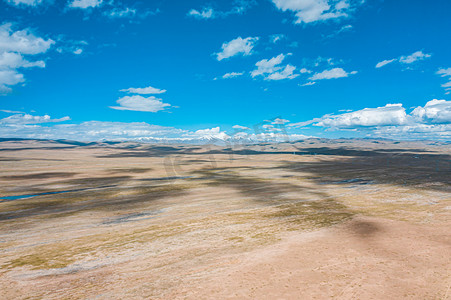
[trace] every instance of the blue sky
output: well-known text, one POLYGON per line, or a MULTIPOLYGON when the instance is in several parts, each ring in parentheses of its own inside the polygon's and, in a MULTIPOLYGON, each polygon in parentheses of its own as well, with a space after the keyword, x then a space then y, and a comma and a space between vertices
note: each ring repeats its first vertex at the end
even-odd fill
POLYGON ((194 141, 205 138, 254 140, 317 137, 376 137, 400 139, 451 140, 451 17, 451 1, 443 0, 430 2, 415 0, 244 0, 234 1, 204 0, 189 1, 45 0, 0 0, 0 137, 61 138, 85 140, 118 139, 149 141, 194 141))

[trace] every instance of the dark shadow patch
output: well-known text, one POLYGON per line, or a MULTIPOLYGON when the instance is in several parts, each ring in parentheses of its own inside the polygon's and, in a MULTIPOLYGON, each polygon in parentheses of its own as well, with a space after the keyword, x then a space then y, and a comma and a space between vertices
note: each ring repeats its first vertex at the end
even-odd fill
POLYGON ((65 178, 72 177, 79 173, 71 172, 46 172, 42 173, 37 173, 21 175, 13 175, 1 176, 0 179, 3 180, 38 180, 42 179, 59 178, 65 178))
POLYGON ((109 169, 106 171, 112 174, 121 173, 131 173, 138 174, 145 173, 154 169, 150 168, 111 168, 113 169, 109 169))
POLYGON ((276 183, 258 178, 241 176, 234 172, 225 172, 224 168, 219 169, 205 169, 194 172, 199 180, 206 180, 208 185, 215 186, 224 186, 235 189, 243 195, 252 199, 260 204, 270 205, 276 208, 276 212, 265 215, 266 217, 275 218, 293 223, 300 228, 316 228, 330 226, 340 223, 351 218, 355 214, 347 207, 327 194, 316 189, 304 187, 287 183, 276 183), (311 195, 309 200, 304 200, 288 198, 284 197, 284 194, 290 192, 305 196, 307 194, 311 195))
POLYGON ((187 186, 171 184, 166 185, 152 186, 141 186, 124 188, 112 187, 100 187, 96 189, 88 189, 81 191, 64 193, 57 195, 42 196, 38 198, 20 200, 10 202, 0 213, 0 221, 24 218, 32 216, 53 217, 66 216, 80 212, 97 210, 98 211, 120 212, 124 210, 136 209, 144 206, 146 207, 156 201, 172 197, 176 197, 186 194, 187 186), (125 191, 129 192, 124 195, 120 193, 125 191))
POLYGON ((202 149, 201 147, 190 147, 182 146, 178 147, 170 146, 148 146, 143 149, 141 146, 139 149, 127 149, 127 151, 119 151, 119 152, 106 155, 96 156, 99 158, 121 158, 142 157, 164 157, 169 155, 180 154, 195 154, 194 151, 202 149))
POLYGON ((322 148, 324 153, 329 153, 330 157, 318 157, 316 161, 311 162, 298 162, 286 161, 279 167, 292 171, 304 173, 309 173, 313 176, 309 179, 315 180, 319 184, 368 184, 372 183, 393 184, 404 186, 412 186, 422 188, 446 191, 451 191, 451 156, 443 154, 409 153, 400 153, 398 149, 382 152, 375 150, 373 154, 368 150, 347 152, 333 148, 326 151, 322 148), (342 156, 345 154, 355 154, 355 156, 342 156), (335 153, 337 157, 331 156, 335 153))
POLYGON ((376 234, 382 230, 376 223, 368 221, 357 220, 353 220, 349 225, 349 228, 351 232, 359 236, 359 237, 366 238, 376 234))

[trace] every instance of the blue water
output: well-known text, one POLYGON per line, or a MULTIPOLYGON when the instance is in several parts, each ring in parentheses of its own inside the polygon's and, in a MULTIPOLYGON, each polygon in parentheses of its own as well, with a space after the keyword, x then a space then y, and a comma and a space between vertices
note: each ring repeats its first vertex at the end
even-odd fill
POLYGON ((72 192, 76 192, 90 190, 104 188, 114 187, 116 185, 111 185, 113 186, 105 186, 90 188, 77 189, 69 190, 58 191, 41 193, 24 195, 10 196, 6 196, 0 197, 0 202, 10 201, 17 200, 27 199, 39 196, 48 195, 59 194, 72 192))
MULTIPOLYGON (((83 191, 90 190, 105 188, 115 187, 118 185, 112 185, 108 186, 103 186, 90 188, 86 188, 69 190, 57 191, 41 193, 33 194, 22 195, 10 196, 6 196, 0 197, 0 202, 19 200, 27 199, 39 196, 58 194, 83 191)), ((149 181, 166 180, 185 179, 193 177, 191 176, 175 176, 171 177, 150 178, 140 179, 138 180, 142 181, 149 181)))

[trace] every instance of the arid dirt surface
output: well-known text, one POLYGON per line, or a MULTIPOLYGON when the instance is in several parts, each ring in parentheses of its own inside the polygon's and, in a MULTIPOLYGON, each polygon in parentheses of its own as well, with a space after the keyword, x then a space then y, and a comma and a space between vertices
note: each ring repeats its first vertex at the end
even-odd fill
POLYGON ((309 140, 289 143, 226 147, 210 145, 156 145, 132 143, 81 143, 68 141, 0 140, 0 299, 379 299, 451 299, 451 144, 429 142, 402 142, 367 140, 309 140))

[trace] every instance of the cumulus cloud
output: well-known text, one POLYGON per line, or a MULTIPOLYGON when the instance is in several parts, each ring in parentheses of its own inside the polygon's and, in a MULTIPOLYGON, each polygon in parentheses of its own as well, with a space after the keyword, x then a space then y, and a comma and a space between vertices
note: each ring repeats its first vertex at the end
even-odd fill
POLYGON ((353 128, 363 126, 377 126, 398 125, 407 124, 407 117, 405 109, 402 106, 402 104, 387 104, 386 106, 374 108, 366 108, 358 111, 327 117, 315 124, 317 126, 340 128, 353 128))
POLYGON ((85 9, 89 8, 93 8, 101 5, 103 1, 104 0, 73 0, 70 4, 69 2, 69 7, 74 8, 85 9))
POLYGON ((162 89, 155 88, 150 86, 143 88, 131 88, 119 90, 122 92, 126 92, 136 94, 161 94, 166 92, 166 90, 162 89))
POLYGON ((3 52, 17 52, 17 53, 33 55, 37 54, 44 53, 55 43, 53 40, 49 39, 46 40, 33 34, 29 29, 14 31, 11 23, 7 23, 0 26, 0 51, 3 52))
POLYGON ((396 139, 447 139, 451 138, 451 101, 434 99, 428 102, 423 106, 418 106, 408 114, 405 108, 400 104, 387 104, 386 106, 374 108, 367 108, 357 111, 338 114, 329 114, 322 117, 303 122, 289 124, 288 127, 302 127, 310 125, 322 127, 337 130, 358 130, 367 133, 368 136, 375 137, 382 137, 396 139))
POLYGON ((171 105, 167 103, 163 103, 161 99, 154 96, 146 97, 148 98, 138 95, 131 96, 125 96, 121 98, 116 101, 120 106, 110 106, 110 108, 118 110, 143 111, 141 112, 157 112, 165 109, 171 106, 171 105))
POLYGON ((220 127, 216 127, 208 129, 203 129, 195 131, 194 134, 195 135, 203 139, 215 139, 224 140, 229 139, 229 137, 225 132, 220 130, 220 127))
POLYGON ((411 114, 418 122, 432 124, 440 124, 451 123, 451 101, 433 99, 426 103, 424 107, 419 106, 413 110, 411 114))
POLYGON ((397 58, 392 59, 384 60, 376 64, 375 68, 380 68, 393 62, 398 62, 402 64, 411 64, 431 57, 433 55, 425 53, 421 51, 417 51, 409 55, 404 55, 397 58))
MULTIPOLYGON (((294 23, 298 24, 303 23, 310 23, 319 21, 323 21, 331 19, 335 19, 343 17, 347 17, 352 10, 351 1, 345 0, 338 1, 332 0, 271 0, 280 11, 289 11, 295 14, 296 18, 294 23)), ((364 3, 362 2, 353 1, 357 3, 364 3)))
POLYGON ((43 68, 45 67, 45 62, 41 60, 35 61, 30 61, 24 58, 24 55, 30 56, 45 53, 54 43, 54 41, 50 39, 44 39, 35 35, 29 29, 14 31, 11 23, 0 25, 0 94, 5 94, 11 92, 11 86, 21 83, 25 81, 24 75, 18 71, 20 69, 36 67, 43 68))
POLYGON ((300 74, 294 74, 295 67, 289 64, 282 66, 281 64, 286 56, 283 54, 279 54, 279 55, 270 59, 264 59, 259 61, 255 64, 257 68, 251 72, 251 77, 264 76, 264 80, 274 80, 291 79, 296 78, 300 74))
POLYGON ((252 49, 254 48, 255 44, 259 39, 258 37, 248 37, 244 39, 239 37, 229 42, 223 43, 222 47, 222 51, 216 54, 218 62, 219 61, 236 55, 241 54, 245 56, 252 54, 252 49))
POLYGON ((350 75, 356 74, 357 72, 358 71, 346 72, 344 69, 340 68, 334 68, 332 69, 323 71, 315 74, 309 78, 311 81, 329 79, 334 79, 347 77, 350 75))

